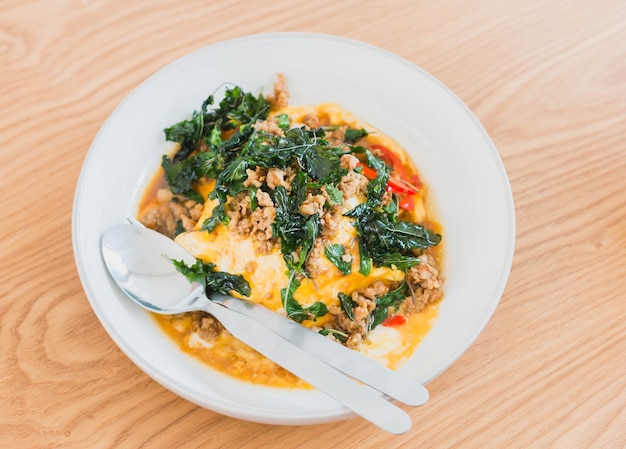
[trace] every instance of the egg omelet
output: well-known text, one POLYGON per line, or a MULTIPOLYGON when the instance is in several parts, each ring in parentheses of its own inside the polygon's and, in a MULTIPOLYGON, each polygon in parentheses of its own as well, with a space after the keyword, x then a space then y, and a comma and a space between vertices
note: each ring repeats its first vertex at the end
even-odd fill
MULTIPOLYGON (((297 321, 336 340, 393 369, 402 365, 429 330, 437 314, 443 280, 438 268, 441 254, 436 248, 441 228, 428 212, 426 190, 407 154, 396 142, 334 103, 297 107, 287 104, 284 80, 280 77, 273 96, 268 99, 270 111, 260 119, 252 120, 253 130, 243 127, 244 119, 238 118, 239 131, 223 124, 219 115, 204 115, 204 120, 217 118, 214 132, 194 144, 190 159, 199 154, 207 160, 245 131, 249 140, 241 146, 234 160, 230 153, 221 153, 221 157, 231 160, 231 166, 193 180, 193 191, 202 197, 202 202, 194 201, 192 193, 176 191, 175 167, 180 173, 184 163, 164 159, 164 171, 159 172, 139 208, 139 219, 148 226, 170 235, 198 259, 211 265, 214 271, 239 277, 250 287, 248 296, 234 290, 229 293, 258 303, 278 313, 290 316, 289 303, 304 312, 297 321), (292 246, 289 222, 279 230, 281 209, 290 196, 300 195, 298 202, 291 210, 295 222, 304 223, 312 237, 301 230, 292 246), (299 153, 288 138, 292 129, 299 130, 297 136, 313 136, 311 147, 318 142, 314 130, 324 130, 322 142, 327 145, 314 154, 308 147, 299 153), (244 158, 256 137, 260 136, 258 143, 282 158, 283 147, 295 152, 292 161, 268 161, 268 155, 244 158), (429 245, 405 247, 397 236, 428 228, 423 234, 429 245), (370 229, 393 230, 387 239, 367 233, 370 229), (377 186, 376 181, 382 172, 390 172, 389 180, 377 186), (239 160, 245 161, 245 170, 231 170, 239 160), (233 172, 227 185, 224 180, 224 170, 233 172), (289 294, 289 284, 295 279, 297 288, 289 294), (391 242, 381 257, 379 248, 391 242), (329 248, 340 251, 333 258, 329 248), (291 254, 283 253, 289 242, 291 254), (299 176, 301 193, 296 192, 299 176)), ((252 382, 272 386, 307 388, 306 384, 237 340, 208 315, 199 312, 172 316, 154 315, 160 326, 182 349, 222 372, 252 382)), ((254 105, 254 97, 246 97, 254 105)))

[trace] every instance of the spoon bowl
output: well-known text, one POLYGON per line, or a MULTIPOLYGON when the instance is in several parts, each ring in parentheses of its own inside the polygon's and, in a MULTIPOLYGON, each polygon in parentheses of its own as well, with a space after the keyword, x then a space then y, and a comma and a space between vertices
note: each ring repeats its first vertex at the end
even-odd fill
POLYGON ((111 227, 104 234, 102 240, 102 254, 110 274, 119 287, 132 299, 152 312, 166 314, 175 314, 199 309, 207 305, 203 302, 204 290, 199 282, 190 282, 176 270, 170 259, 184 260, 187 264, 194 264, 195 258, 182 247, 164 236, 141 226, 131 226, 127 224, 119 224, 111 227))

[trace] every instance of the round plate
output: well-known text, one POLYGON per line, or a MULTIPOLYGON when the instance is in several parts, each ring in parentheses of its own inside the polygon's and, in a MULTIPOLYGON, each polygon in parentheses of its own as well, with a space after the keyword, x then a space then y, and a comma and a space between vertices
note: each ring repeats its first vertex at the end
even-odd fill
POLYGON ((445 292, 436 324, 401 370, 425 384, 444 371, 469 347, 489 320, 502 295, 512 263, 515 234, 514 206, 507 176, 494 145, 474 115, 450 90, 418 67, 386 51, 355 41, 324 35, 296 33, 276 33, 238 38, 198 50, 166 66, 137 87, 115 110, 100 129, 86 157, 75 192, 72 227, 74 252, 79 275, 92 308, 109 335, 134 363, 163 386, 194 403, 223 414, 252 421, 277 424, 310 424, 343 419, 354 415, 345 407, 316 390, 305 391, 262 387, 238 381, 217 372, 183 353, 161 331, 149 315, 123 296, 109 277, 100 254, 100 236, 105 229, 134 215, 140 195, 160 164, 161 155, 172 150, 172 144, 164 140, 163 128, 191 116, 206 97, 227 81, 254 93, 270 92, 278 71, 284 73, 291 96, 289 104, 300 105, 335 102, 396 140, 412 157, 430 191, 443 227, 445 292))

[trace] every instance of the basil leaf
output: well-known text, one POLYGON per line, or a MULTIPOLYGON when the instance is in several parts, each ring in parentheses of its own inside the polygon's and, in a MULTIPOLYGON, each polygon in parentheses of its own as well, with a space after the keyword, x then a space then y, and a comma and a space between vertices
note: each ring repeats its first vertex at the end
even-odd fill
POLYGON ((196 159, 173 162, 167 155, 163 155, 161 165, 164 170, 166 180, 170 188, 174 194, 183 194, 186 192, 191 190, 192 183, 199 179, 198 170, 198 164, 196 159))
POLYGON ((370 315, 367 322, 366 327, 368 332, 372 330, 380 324, 387 318, 388 314, 388 307, 376 307, 370 315))
POLYGON ((381 306, 385 307, 396 306, 405 300, 408 294, 408 287, 405 281, 401 285, 394 290, 388 292, 384 295, 380 297, 376 300, 377 307, 381 306))
POLYGON ((358 214, 351 211, 351 215, 356 215, 355 226, 359 235, 361 248, 361 253, 365 248, 365 253, 372 258, 376 266, 391 266, 395 264, 402 269, 406 269, 419 261, 410 254, 411 249, 424 249, 438 244, 441 239, 440 235, 426 229, 420 225, 408 222, 394 222, 385 214, 369 208, 363 210, 359 210, 358 214))
POLYGON ((389 216, 392 221, 398 221, 399 204, 398 197, 395 195, 392 196, 392 201, 381 209, 389 216))
POLYGON ((184 227, 181 219, 178 219, 176 223, 176 227, 174 233, 175 236, 179 235, 181 233, 185 232, 186 230, 184 227))
POLYGON ((241 275, 234 275, 229 273, 216 271, 208 275, 206 281, 206 290, 210 292, 214 291, 219 293, 226 294, 231 290, 235 291, 244 296, 249 297, 251 293, 250 285, 241 275))
POLYGON ((195 149, 202 135, 204 125, 202 112, 194 111, 191 119, 182 121, 164 129, 164 132, 166 140, 180 143, 180 147, 175 156, 173 161, 177 162, 186 159, 195 149))
POLYGON ((348 128, 347 130, 346 128, 344 139, 346 143, 352 144, 354 143, 361 138, 366 137, 369 133, 364 129, 356 129, 348 128))
POLYGON ((197 203, 202 204, 204 203, 204 199, 202 195, 198 192, 194 190, 190 190, 183 193, 188 198, 196 202, 197 203))
POLYGON ((331 335, 336 339, 343 343, 345 343, 348 339, 348 335, 345 333, 335 329, 320 329, 319 333, 325 336, 331 335))
POLYGON ((373 207, 378 207, 380 204, 383 196, 386 191, 389 178, 389 170, 385 163, 380 159, 374 156, 370 151, 366 149, 365 152, 367 160, 369 166, 377 172, 377 177, 369 182, 366 189, 369 204, 373 207))
POLYGON ((208 137, 208 143, 213 146, 218 146, 222 144, 221 129, 217 126, 216 126, 212 128, 208 137))
POLYGON ((356 304, 351 298, 351 296, 346 294, 342 292, 338 292, 338 300, 339 298, 341 308, 351 321, 354 321, 354 312, 353 310, 356 304))
POLYGON ((291 186, 291 191, 290 195, 291 201, 291 207, 294 212, 299 209, 299 205, 306 199, 308 186, 307 183, 307 174, 299 170, 292 181, 291 186))
POLYGON ((294 297, 294 293, 300 285, 297 279, 295 279, 295 273, 292 272, 287 288, 281 289, 281 294, 282 304, 288 317, 299 323, 307 319, 315 319, 328 313, 328 310, 325 304, 321 302, 317 302, 307 308, 303 308, 294 297))
POLYGON ((218 271, 214 271, 215 265, 198 260, 192 265, 188 265, 182 260, 170 259, 178 271, 186 277, 191 282, 195 282, 204 283, 206 293, 216 292, 228 295, 231 290, 239 293, 244 296, 249 296, 251 292, 249 283, 241 276, 218 271))
POLYGON ((351 218, 355 218, 360 219, 364 217, 365 217, 372 212, 371 209, 367 203, 363 203, 358 205, 352 209, 343 214, 345 216, 351 218))
POLYGON ((230 221, 229 217, 225 214, 225 204, 221 201, 212 211, 211 216, 205 219, 201 227, 201 231, 211 232, 217 225, 222 224, 226 224, 230 221))
POLYGON ((339 160, 339 156, 329 148, 330 147, 318 146, 311 146, 304 149, 301 153, 298 158, 300 164, 310 177, 315 180, 319 180, 324 183, 335 183, 340 181, 347 171, 340 166, 339 160))
POLYGON ((339 270, 339 271, 345 275, 351 274, 351 267, 352 263, 343 260, 343 256, 345 255, 345 249, 343 245, 339 244, 333 244, 331 245, 325 246, 324 251, 325 255, 339 270))
POLYGON ((229 163, 221 173, 216 177, 216 188, 210 193, 214 195, 215 189, 220 188, 228 193, 229 195, 234 197, 238 192, 244 189, 244 182, 248 176, 246 171, 250 166, 248 160, 242 156, 237 156, 233 161, 229 163))
POLYGON ((363 240, 359 238, 359 248, 360 256, 359 269, 359 273, 365 276, 369 276, 372 268, 372 260, 369 254, 366 246, 363 240))
POLYGON ((394 309, 400 305, 405 299, 408 293, 408 288, 406 282, 403 282, 399 287, 394 290, 387 293, 376 300, 376 307, 371 313, 367 323, 367 328, 368 332, 375 328, 387 318, 390 309, 394 309))
POLYGON ((312 319, 314 320, 318 317, 325 316, 328 312, 327 306, 322 302, 318 301, 308 307, 304 308, 308 319, 312 319))
POLYGON ((255 211, 258 205, 257 192, 256 190, 252 189, 246 189, 249 190, 250 196, 250 203, 251 211, 255 211))
POLYGON ((215 113, 215 117, 222 120, 224 124, 222 129, 233 129, 242 124, 251 123, 257 120, 262 120, 266 119, 269 112, 270 106, 266 99, 260 94, 256 97, 249 93, 244 92, 239 86, 235 86, 231 89, 226 89, 224 98, 220 101, 219 108, 215 113))
POLYGON ((337 189, 334 185, 329 184, 324 187, 324 188, 330 199, 332 203, 340 205, 343 204, 343 195, 341 191, 337 189))
POLYGON ((288 317, 292 318, 296 321, 300 322, 303 320, 302 313, 303 315, 303 310, 300 304, 295 300, 294 295, 295 292, 300 285, 297 279, 295 279, 293 272, 289 280, 287 288, 281 289, 281 295, 282 305, 288 317))
POLYGON ((279 186, 269 192, 276 208, 276 215, 272 227, 273 234, 281 239, 281 252, 289 270, 299 272, 303 271, 304 264, 310 252, 321 229, 320 217, 316 214, 306 217, 298 212, 299 202, 298 195, 293 193, 289 196, 284 186, 279 186), (295 260, 293 253, 299 251, 299 259, 295 260))
POLYGON ((314 245, 315 241, 321 230, 321 223, 318 215, 315 214, 306 219, 304 226, 304 231, 300 239, 300 259, 298 269, 300 272, 314 245))
POLYGON ((399 270, 404 271, 419 263, 420 263, 420 259, 415 257, 399 254, 401 253, 392 253, 390 254, 385 254, 381 256, 380 261, 381 265, 389 267, 393 266, 399 270))

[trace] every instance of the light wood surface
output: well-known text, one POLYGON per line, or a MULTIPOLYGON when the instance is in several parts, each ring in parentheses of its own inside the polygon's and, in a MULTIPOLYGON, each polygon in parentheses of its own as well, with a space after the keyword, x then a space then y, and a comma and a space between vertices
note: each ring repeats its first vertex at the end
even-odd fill
POLYGON ((0 0, 0 8, 0 358, 0 448, 380 448, 626 448, 626 4, 623 0, 427 1, 206 2, 198 1, 62 1, 0 0), (389 50, 419 65, 451 88, 475 113, 494 141, 510 177, 517 214, 516 253, 508 286, 491 322, 470 349, 448 370, 428 385, 432 397, 426 406, 409 410, 415 424, 408 434, 394 437, 357 418, 337 423, 300 427, 262 425, 225 417, 181 399, 146 376, 116 346, 98 322, 83 292, 74 263, 70 229, 73 194, 81 165, 95 134, 116 105, 137 85, 156 70, 190 51, 233 37, 269 31, 313 31, 354 38, 389 50))

